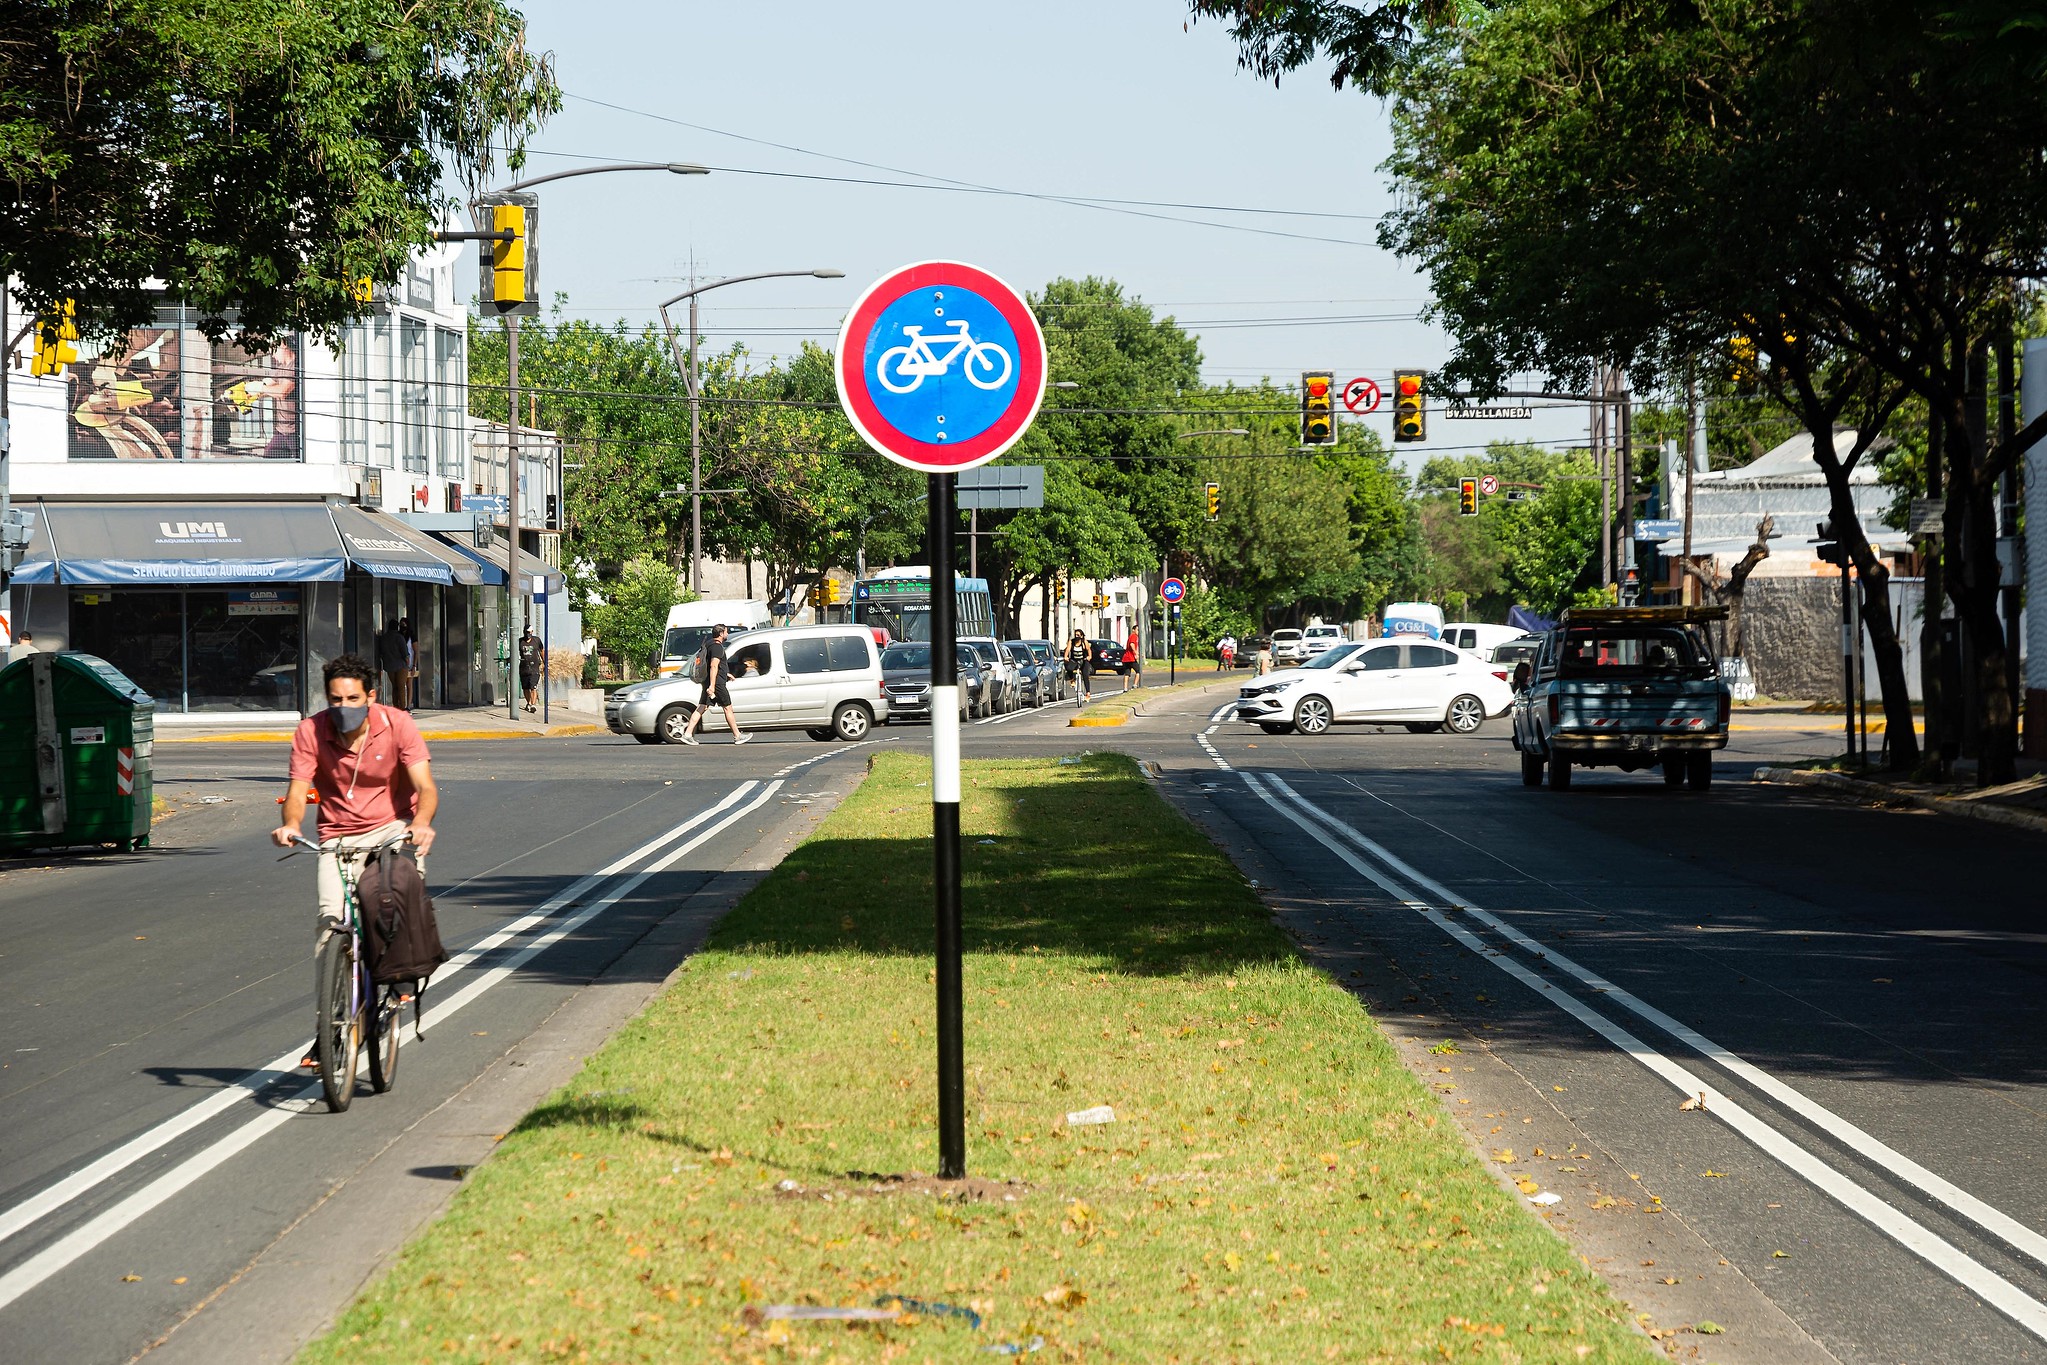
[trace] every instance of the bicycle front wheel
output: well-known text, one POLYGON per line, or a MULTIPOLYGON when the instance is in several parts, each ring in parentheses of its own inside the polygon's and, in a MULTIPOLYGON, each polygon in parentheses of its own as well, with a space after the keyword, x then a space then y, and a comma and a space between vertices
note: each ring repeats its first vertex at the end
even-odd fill
POLYGON ((395 988, 372 988, 373 1004, 364 1012, 368 1049, 370 1078, 373 1091, 380 1094, 389 1092, 395 1081, 402 1030, 402 1006, 398 1001, 395 988))
POLYGON ((352 1100, 361 1040, 361 1011, 352 990, 355 965, 347 934, 330 934, 319 950, 316 975, 317 985, 315 1055, 326 1103, 331 1112, 345 1112, 352 1100))

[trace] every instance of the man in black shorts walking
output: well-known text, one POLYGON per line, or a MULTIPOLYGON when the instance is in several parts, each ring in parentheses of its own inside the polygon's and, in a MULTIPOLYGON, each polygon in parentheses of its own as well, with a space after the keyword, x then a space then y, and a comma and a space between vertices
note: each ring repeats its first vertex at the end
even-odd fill
POLYGON ((695 734, 700 722, 712 706, 722 706, 735 745, 748 742, 752 736, 740 732, 727 684, 729 667, 726 644, 729 629, 723 624, 716 624, 703 648, 706 664, 706 680, 703 685, 699 704, 687 721, 681 742, 688 745, 698 744, 695 734))

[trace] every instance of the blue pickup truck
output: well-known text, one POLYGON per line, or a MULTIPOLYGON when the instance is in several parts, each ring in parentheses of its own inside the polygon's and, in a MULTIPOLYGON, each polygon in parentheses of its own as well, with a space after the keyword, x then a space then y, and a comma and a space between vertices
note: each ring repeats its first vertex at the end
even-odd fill
POLYGON ((1523 785, 1568 789, 1573 767, 1612 766, 1628 772, 1660 767, 1667 786, 1706 790, 1712 779, 1712 753, 1727 744, 1731 695, 1718 670, 1704 625, 1726 617, 1725 607, 1578 608, 1564 612, 1557 626, 1546 634, 1512 705, 1513 744, 1520 753, 1523 785))

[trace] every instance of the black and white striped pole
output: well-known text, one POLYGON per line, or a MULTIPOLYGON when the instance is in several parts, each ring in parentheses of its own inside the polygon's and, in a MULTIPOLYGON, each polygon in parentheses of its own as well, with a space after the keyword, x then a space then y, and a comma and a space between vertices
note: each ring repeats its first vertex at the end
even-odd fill
POLYGON ((892 272, 868 287, 844 317, 834 359, 838 392, 845 416, 865 441, 888 458, 928 476, 935 953, 940 1179, 966 1176, 963 1013, 963 936, 957 590, 955 567, 958 474, 996 460, 1022 437, 1042 404, 1047 378, 1045 339, 1026 298, 994 275, 956 261, 923 261, 892 272))
POLYGON ((956 1180, 965 1176, 962 903, 960 820, 961 780, 960 729, 957 690, 957 596, 954 573, 957 474, 935 473, 928 475, 929 540, 931 551, 931 588, 933 772, 932 781, 933 819, 939 1146, 939 1177, 956 1180))

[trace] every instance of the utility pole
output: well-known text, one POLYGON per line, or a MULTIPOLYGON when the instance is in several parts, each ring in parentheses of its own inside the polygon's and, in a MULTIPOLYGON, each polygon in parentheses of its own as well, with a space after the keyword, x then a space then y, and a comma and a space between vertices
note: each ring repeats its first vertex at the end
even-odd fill
POLYGON ((508 585, 506 679, 507 716, 515 721, 518 717, 517 658, 520 640, 523 601, 519 559, 521 537, 518 457, 518 436, 521 417, 519 397, 519 318, 515 313, 504 317, 507 345, 509 420, 507 429, 508 521, 508 585))
MULTIPOLYGON (((1703 462, 1704 431, 1699 408, 1698 382, 1694 379, 1687 382, 1685 453, 1686 469, 1683 510, 1683 565, 1690 566, 1693 550, 1694 485, 1703 462)), ((1691 578, 1687 568, 1680 568, 1680 603, 1689 603, 1691 591, 1691 578)))

